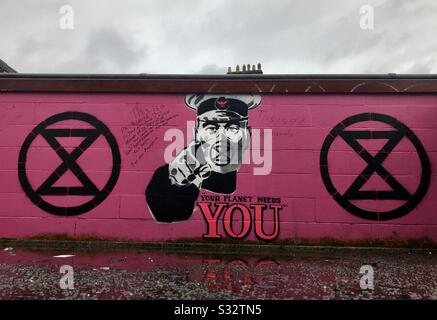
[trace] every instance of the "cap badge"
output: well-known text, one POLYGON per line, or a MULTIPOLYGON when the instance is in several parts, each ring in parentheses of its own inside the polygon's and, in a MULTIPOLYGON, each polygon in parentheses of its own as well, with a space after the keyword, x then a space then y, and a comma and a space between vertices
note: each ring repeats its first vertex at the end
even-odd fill
POLYGON ((216 108, 220 110, 222 110, 227 109, 228 105, 228 101, 225 97, 221 97, 216 100, 216 108))

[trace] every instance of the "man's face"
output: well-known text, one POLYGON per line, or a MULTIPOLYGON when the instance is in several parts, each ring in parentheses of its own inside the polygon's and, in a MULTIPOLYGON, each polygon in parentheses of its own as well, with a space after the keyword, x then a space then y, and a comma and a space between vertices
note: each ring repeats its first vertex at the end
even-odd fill
POLYGON ((222 173, 226 173, 238 170, 241 165, 244 150, 247 148, 249 141, 249 129, 247 125, 247 120, 243 120, 233 119, 222 114, 218 116, 216 112, 215 117, 205 117, 198 119, 196 129, 196 140, 201 144, 201 148, 205 160, 211 167, 212 171, 222 173))

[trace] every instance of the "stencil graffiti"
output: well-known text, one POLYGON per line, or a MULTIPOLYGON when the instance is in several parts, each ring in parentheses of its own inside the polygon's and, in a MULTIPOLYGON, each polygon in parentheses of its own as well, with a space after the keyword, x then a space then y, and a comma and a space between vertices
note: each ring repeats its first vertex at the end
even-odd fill
POLYGON ((249 145, 250 133, 250 128, 248 124, 248 111, 259 106, 262 97, 255 95, 200 95, 194 94, 186 96, 185 102, 188 107, 196 111, 197 115, 195 130, 195 139, 169 163, 157 169, 146 190, 146 198, 150 211, 157 222, 168 223, 187 220, 192 215, 197 198, 201 189, 220 194, 232 194, 236 189, 237 173, 242 163, 243 153, 249 145))
POLYGON ((209 196, 201 194, 200 200, 197 204, 207 223, 207 232, 202 236, 205 238, 210 238, 218 239, 223 237, 218 231, 219 218, 222 220, 224 233, 230 238, 235 239, 244 239, 248 236, 252 230, 257 238, 261 240, 270 241, 274 240, 279 236, 280 228, 280 211, 288 205, 282 204, 282 200, 279 198, 244 196, 233 196, 225 195, 209 196), (267 231, 266 224, 271 229, 267 231), (240 215, 240 219, 234 217, 240 215))
POLYGON ((115 138, 106 125, 93 116, 85 113, 77 112, 65 112, 53 116, 38 124, 26 138, 20 150, 18 168, 19 180, 24 191, 31 201, 40 208, 45 211, 55 215, 63 215, 72 216, 82 214, 92 209, 104 201, 113 189, 118 179, 120 173, 121 161, 119 149, 115 138), (98 189, 97 187, 76 161, 100 136, 104 137, 109 145, 112 155, 112 171, 106 184, 102 189, 98 189), (26 166, 27 158, 29 149, 36 138, 41 135, 52 149, 51 152, 55 152, 62 161, 62 162, 39 187, 34 188, 29 181, 26 166), (45 200, 44 196, 93 196, 91 200, 78 206, 65 207, 52 204, 45 200), (90 129, 80 128, 67 128, 69 129, 48 128, 49 126, 67 120, 78 120, 86 123, 94 127, 90 129), (83 186, 79 187, 75 186, 53 186, 69 169, 83 186), (59 143, 57 139, 63 137, 75 137, 84 138, 80 144, 70 153, 59 143))
POLYGON ((424 147, 412 130, 394 118, 384 114, 364 113, 347 118, 331 130, 323 144, 320 156, 320 168, 323 181, 329 193, 342 207, 352 214, 365 219, 374 220, 387 220, 399 218, 407 214, 421 202, 428 189, 431 175, 430 162, 424 147), (331 179, 328 164, 328 153, 332 144, 336 138, 341 138, 367 163, 366 167, 356 178, 344 194, 338 192, 331 179), (383 163, 403 138, 407 139, 412 143, 419 157, 421 166, 420 182, 416 191, 411 194, 389 171, 384 168, 383 163), (403 200, 404 204, 392 210, 379 212, 366 210, 351 202, 355 200, 403 200), (367 121, 381 122, 392 126, 394 130, 369 131, 365 130, 345 129, 355 124, 367 121), (378 174, 392 190, 360 190, 373 174, 378 174), (359 139, 383 139, 388 140, 380 151, 374 156, 359 143, 359 139))

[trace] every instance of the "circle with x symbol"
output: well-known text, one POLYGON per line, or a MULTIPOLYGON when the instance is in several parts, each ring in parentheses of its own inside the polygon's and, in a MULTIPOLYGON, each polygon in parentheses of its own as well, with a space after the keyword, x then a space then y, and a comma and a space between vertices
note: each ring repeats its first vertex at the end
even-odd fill
POLYGON ((327 190, 337 203, 353 215, 370 220, 389 220, 398 218, 407 214, 421 202, 427 191, 430 183, 431 172, 429 159, 423 145, 411 129, 393 117, 384 114, 372 113, 364 113, 347 118, 333 128, 324 141, 320 155, 320 169, 323 182, 327 190), (355 179, 345 192, 340 193, 334 185, 329 172, 328 155, 332 144, 338 138, 342 139, 368 164, 365 168, 355 179), (421 164, 420 182, 415 192, 411 193, 383 166, 383 162, 388 158, 393 150, 404 138, 408 139, 414 147, 421 164), (403 204, 396 208, 386 211, 372 211, 361 208, 351 201, 355 200, 400 200, 403 204), (375 121, 390 125, 395 130, 358 130, 347 128, 358 122, 375 121), (392 190, 360 190, 370 178, 375 173, 380 176, 392 190), (373 155, 357 141, 361 139, 383 139, 388 140, 377 154, 373 155))
POLYGON ((80 215, 93 209, 105 200, 114 188, 120 174, 121 164, 121 158, 119 149, 115 138, 106 125, 95 117, 89 114, 80 112, 65 112, 53 116, 38 124, 26 138, 20 150, 18 165, 19 181, 25 193, 34 204, 43 210, 55 215, 69 216, 80 215), (98 188, 92 180, 77 162, 78 158, 102 135, 110 147, 112 158, 112 169, 109 178, 103 188, 98 188), (27 163, 29 150, 36 138, 41 136, 62 161, 56 168, 44 181, 39 187, 34 188, 28 178, 27 163), (70 206, 62 206, 51 203, 45 200, 44 196, 88 196, 92 199, 80 205, 70 206), (69 169, 82 186, 55 186, 56 183, 69 169), (92 126, 90 128, 53 128, 52 125, 69 120, 77 120, 92 126), (81 138, 81 143, 69 153, 59 142, 58 138, 81 138))

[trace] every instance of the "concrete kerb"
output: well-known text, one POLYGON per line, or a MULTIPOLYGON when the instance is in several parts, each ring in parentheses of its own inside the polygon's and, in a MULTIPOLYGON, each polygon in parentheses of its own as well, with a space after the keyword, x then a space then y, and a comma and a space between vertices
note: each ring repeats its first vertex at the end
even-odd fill
POLYGON ((357 251, 374 251, 407 253, 408 252, 436 252, 436 247, 423 248, 401 247, 385 247, 347 246, 317 245, 268 244, 241 244, 227 243, 205 242, 130 242, 108 241, 59 240, 28 240, 0 239, 0 247, 4 248, 8 247, 35 250, 61 250, 66 249, 92 251, 127 250, 161 251, 171 253, 212 254, 266 255, 290 255, 295 253, 312 252, 320 252, 357 251))

